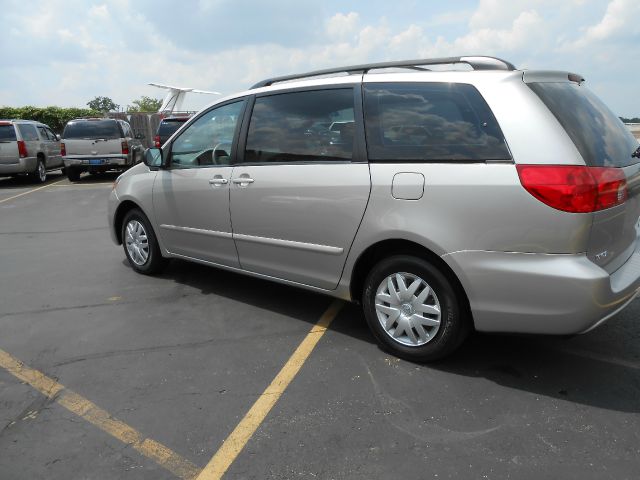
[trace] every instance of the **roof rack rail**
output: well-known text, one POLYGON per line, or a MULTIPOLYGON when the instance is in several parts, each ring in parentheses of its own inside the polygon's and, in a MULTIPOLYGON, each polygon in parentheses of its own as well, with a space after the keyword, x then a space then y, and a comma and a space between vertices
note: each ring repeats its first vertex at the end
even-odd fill
POLYGON ((373 63, 319 70, 300 74, 296 74, 270 78, 259 82, 250 88, 254 89, 269 86, 275 83, 337 73, 360 74, 366 73, 371 70, 389 68, 404 68, 416 70, 429 70, 418 66, 438 65, 463 63, 467 64, 475 70, 502 70, 511 71, 516 70, 515 66, 509 62, 495 57, 481 56, 466 56, 464 57, 448 57, 428 59, 408 60, 373 63))

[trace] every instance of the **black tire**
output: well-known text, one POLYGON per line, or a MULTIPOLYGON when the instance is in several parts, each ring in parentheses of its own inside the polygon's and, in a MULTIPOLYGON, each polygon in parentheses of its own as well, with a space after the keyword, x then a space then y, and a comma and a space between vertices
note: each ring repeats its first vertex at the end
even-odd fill
MULTIPOLYGON (((374 336, 382 348, 397 356, 411 361, 426 362, 441 359, 456 350, 465 339, 470 329, 470 321, 467 308, 460 293, 456 289, 451 282, 438 268, 426 261, 414 256, 404 255, 396 255, 380 261, 370 272, 365 281, 362 300, 365 317, 374 336), (408 345, 412 340, 406 329, 401 329, 402 337, 398 339, 392 338, 392 333, 388 333, 378 316, 376 308, 376 296, 384 281, 395 274, 401 274, 408 279, 418 278, 425 282, 435 295, 430 294, 424 302, 440 305, 440 322, 438 326, 428 327, 433 335, 428 336, 426 341, 417 337, 417 343, 424 341, 424 344, 408 345)), ((409 315, 415 313, 410 306, 405 307, 405 303, 396 302, 397 310, 407 309, 409 315)), ((417 294, 425 290, 421 282, 417 294)), ((417 336, 418 329, 412 329, 411 335, 417 336)), ((404 310, 400 318, 407 319, 404 310)), ((397 332, 398 324, 394 323, 396 327, 391 327, 397 332)), ((381 317, 386 318, 384 312, 381 317)))
POLYGON ((140 210, 136 208, 129 211, 124 217, 121 229, 121 236, 126 258, 131 266, 136 272, 147 275, 159 273, 166 265, 168 260, 162 256, 158 242, 152 227, 146 215, 140 210), (136 223, 142 226, 142 232, 146 235, 147 255, 143 262, 140 257, 134 258, 130 252, 128 246, 127 228, 130 224, 137 227, 136 223))
POLYGON ((40 184, 45 182, 47 177, 47 173, 45 160, 42 156, 38 156, 35 170, 31 176, 34 183, 40 184))
POLYGON ((66 169, 66 173, 68 180, 72 182, 76 182, 79 181, 81 172, 79 169, 72 167, 67 167, 66 169))

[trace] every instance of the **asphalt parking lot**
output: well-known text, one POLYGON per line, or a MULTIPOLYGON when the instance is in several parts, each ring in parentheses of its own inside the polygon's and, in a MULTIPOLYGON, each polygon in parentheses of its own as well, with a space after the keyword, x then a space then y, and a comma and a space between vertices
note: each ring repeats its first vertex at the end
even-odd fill
POLYGON ((111 243, 106 225, 106 199, 115 175, 85 176, 76 185, 54 172, 43 188, 18 180, 0 178, 0 479, 171 479, 175 478, 284 479, 325 479, 528 478, 636 479, 640 468, 640 304, 638 300, 603 327, 581 337, 563 338, 474 335, 454 357, 431 366, 400 361, 377 348, 357 307, 335 302, 329 297, 180 261, 174 261, 160 277, 137 276, 128 266, 121 248, 111 243))

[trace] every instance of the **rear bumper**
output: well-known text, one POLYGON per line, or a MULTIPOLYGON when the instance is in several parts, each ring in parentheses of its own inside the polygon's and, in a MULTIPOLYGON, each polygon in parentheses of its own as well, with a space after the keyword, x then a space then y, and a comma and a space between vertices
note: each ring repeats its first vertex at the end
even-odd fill
POLYGON ((16 163, 0 164, 0 175, 7 175, 25 173, 30 173, 35 171, 37 161, 37 157, 30 157, 26 158, 15 159, 18 161, 16 163))
POLYGON ((103 163, 97 164, 91 164, 91 160, 96 160, 96 158, 64 158, 65 167, 71 167, 96 168, 114 166, 123 166, 130 165, 131 162, 125 157, 119 158, 121 157, 116 158, 100 157, 103 163))
POLYGON ((537 254, 473 251, 460 252, 444 255, 443 259, 451 266, 462 283, 469 299, 476 329, 480 331, 546 334, 569 334, 584 333, 599 325, 628 305, 636 296, 640 287, 640 249, 637 248, 629 260, 611 275, 587 259, 585 255, 537 254))

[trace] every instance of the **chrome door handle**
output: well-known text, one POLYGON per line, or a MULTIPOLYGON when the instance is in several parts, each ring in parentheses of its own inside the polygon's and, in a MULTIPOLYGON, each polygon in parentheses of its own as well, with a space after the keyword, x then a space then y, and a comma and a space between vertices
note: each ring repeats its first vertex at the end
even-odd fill
POLYGON ((209 180, 209 184, 214 185, 226 185, 228 182, 228 180, 224 178, 214 178, 209 180))
POLYGON ((249 184, 254 182, 254 179, 247 177, 239 177, 241 178, 237 178, 233 179, 233 183, 236 184, 249 184))

